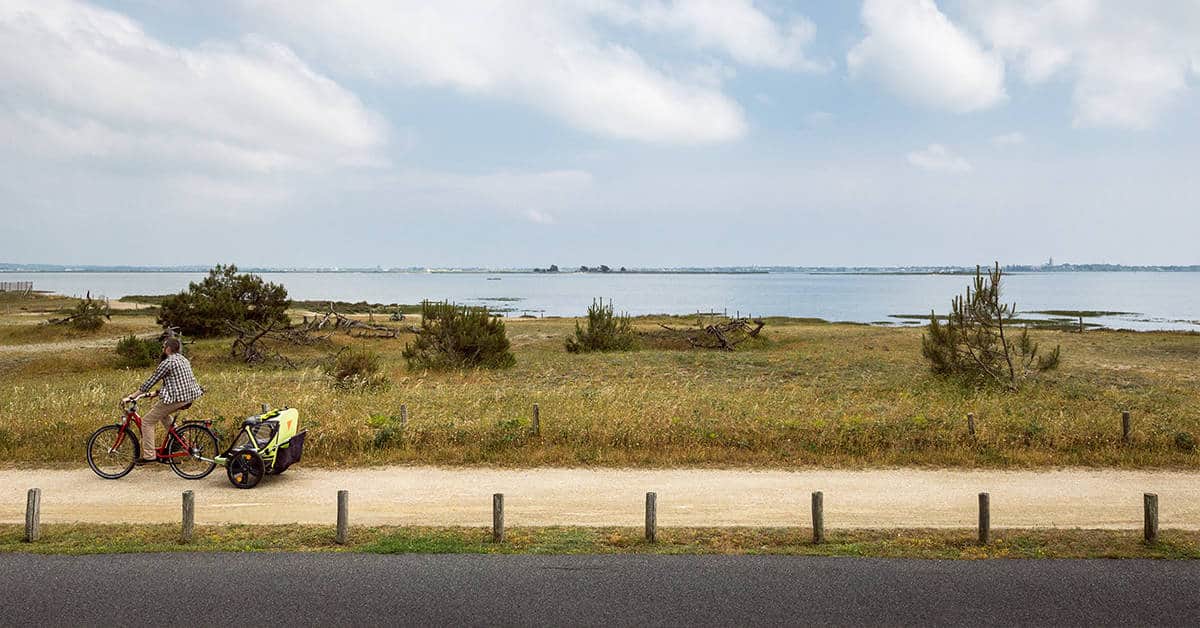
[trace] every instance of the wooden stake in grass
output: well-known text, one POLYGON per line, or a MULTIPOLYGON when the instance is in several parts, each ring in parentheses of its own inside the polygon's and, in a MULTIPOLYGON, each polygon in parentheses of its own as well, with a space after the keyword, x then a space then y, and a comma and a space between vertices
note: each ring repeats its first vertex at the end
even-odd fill
POLYGON ((540 410, 538 404, 534 402, 532 412, 532 432, 534 436, 540 436, 540 410))
POLYGON ((400 408, 400 428, 402 432, 406 429, 407 422, 408 418, 407 408, 406 404, 402 404, 400 408))
POLYGON ((813 544, 820 544, 824 542, 825 536, 824 529, 823 506, 823 492, 819 491, 813 491, 811 498, 811 510, 813 537, 813 544))
POLYGON ((261 410, 263 414, 269 413, 270 409, 270 408, 269 404, 265 403, 261 403, 261 410))
POLYGON ((187 490, 182 493, 182 512, 181 543, 189 543, 192 541, 194 529, 194 494, 192 490, 187 490))
POLYGON ((1122 440, 1129 443, 1131 430, 1131 415, 1129 411, 1122 411, 1122 440))
POLYGON ((1158 498, 1157 494, 1151 493, 1144 493, 1144 540, 1148 543, 1152 543, 1157 542, 1159 529, 1158 520, 1158 498))
POLYGON ((339 490, 337 493, 337 518, 335 542, 338 544, 345 544, 348 539, 348 522, 349 494, 349 490, 339 490))
POLYGON ((978 541, 979 545, 987 545, 990 541, 990 495, 984 491, 978 494, 978 541))
POLYGON ((494 543, 504 543, 504 495, 496 492, 493 496, 493 524, 492 539, 494 543))
POLYGON ((40 536, 40 499, 41 493, 39 488, 32 488, 28 490, 25 520, 25 532, 24 541, 32 543, 37 541, 40 536))
POLYGON ((656 542, 657 536, 656 509, 656 492, 647 492, 645 500, 645 537, 647 541, 652 543, 656 542))
POLYGON ((968 431, 969 435, 973 437, 976 435, 975 418, 973 413, 967 413, 967 421, 968 431))

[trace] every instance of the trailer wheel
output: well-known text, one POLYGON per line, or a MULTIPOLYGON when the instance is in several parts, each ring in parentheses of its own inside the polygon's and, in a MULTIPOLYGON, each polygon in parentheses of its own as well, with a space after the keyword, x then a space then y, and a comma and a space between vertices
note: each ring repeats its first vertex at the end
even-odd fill
POLYGON ((247 489, 254 488, 260 481, 265 474, 265 465, 260 455, 254 450, 245 449, 231 452, 226 468, 228 477, 232 485, 240 489, 247 489))

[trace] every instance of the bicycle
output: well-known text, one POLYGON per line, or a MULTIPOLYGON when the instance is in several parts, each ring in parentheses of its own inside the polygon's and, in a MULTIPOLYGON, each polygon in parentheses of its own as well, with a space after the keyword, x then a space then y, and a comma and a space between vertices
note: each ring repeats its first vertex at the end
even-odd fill
MULTIPOLYGON (((123 415, 119 423, 101 427, 90 436, 87 442, 86 458, 91 469, 100 477, 106 479, 118 479, 128 474, 140 459, 142 450, 137 434, 141 434, 142 418, 137 412, 137 400, 155 395, 155 393, 137 395, 127 402, 122 401, 123 415)), ((163 444, 155 449, 157 462, 168 464, 175 473, 182 478, 194 480, 203 478, 210 474, 216 466, 215 456, 218 452, 218 438, 211 426, 211 420, 185 420, 180 427, 176 427, 177 415, 172 415, 163 444)), ((187 409, 192 404, 187 404, 180 410, 187 409)))

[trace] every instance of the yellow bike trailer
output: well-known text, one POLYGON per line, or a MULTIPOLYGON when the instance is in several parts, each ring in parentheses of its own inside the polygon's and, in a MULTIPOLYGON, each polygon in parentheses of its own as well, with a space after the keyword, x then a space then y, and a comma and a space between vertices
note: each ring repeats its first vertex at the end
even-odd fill
POLYGON ((243 421, 240 432, 228 450, 222 455, 215 457, 215 461, 226 468, 228 477, 233 486, 246 489, 255 487, 265 474, 281 474, 292 464, 301 459, 306 431, 299 431, 299 414, 296 409, 284 408, 249 417, 243 421))

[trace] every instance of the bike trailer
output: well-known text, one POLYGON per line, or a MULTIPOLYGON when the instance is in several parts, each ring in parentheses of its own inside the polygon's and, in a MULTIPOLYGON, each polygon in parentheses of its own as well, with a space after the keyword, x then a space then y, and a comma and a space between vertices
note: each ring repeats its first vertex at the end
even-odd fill
POLYGON ((237 438, 225 453, 216 457, 216 461, 226 467, 230 482, 237 488, 254 488, 265 474, 279 474, 301 459, 306 432, 299 430, 299 414, 296 409, 284 408, 249 417, 244 420, 237 438))

